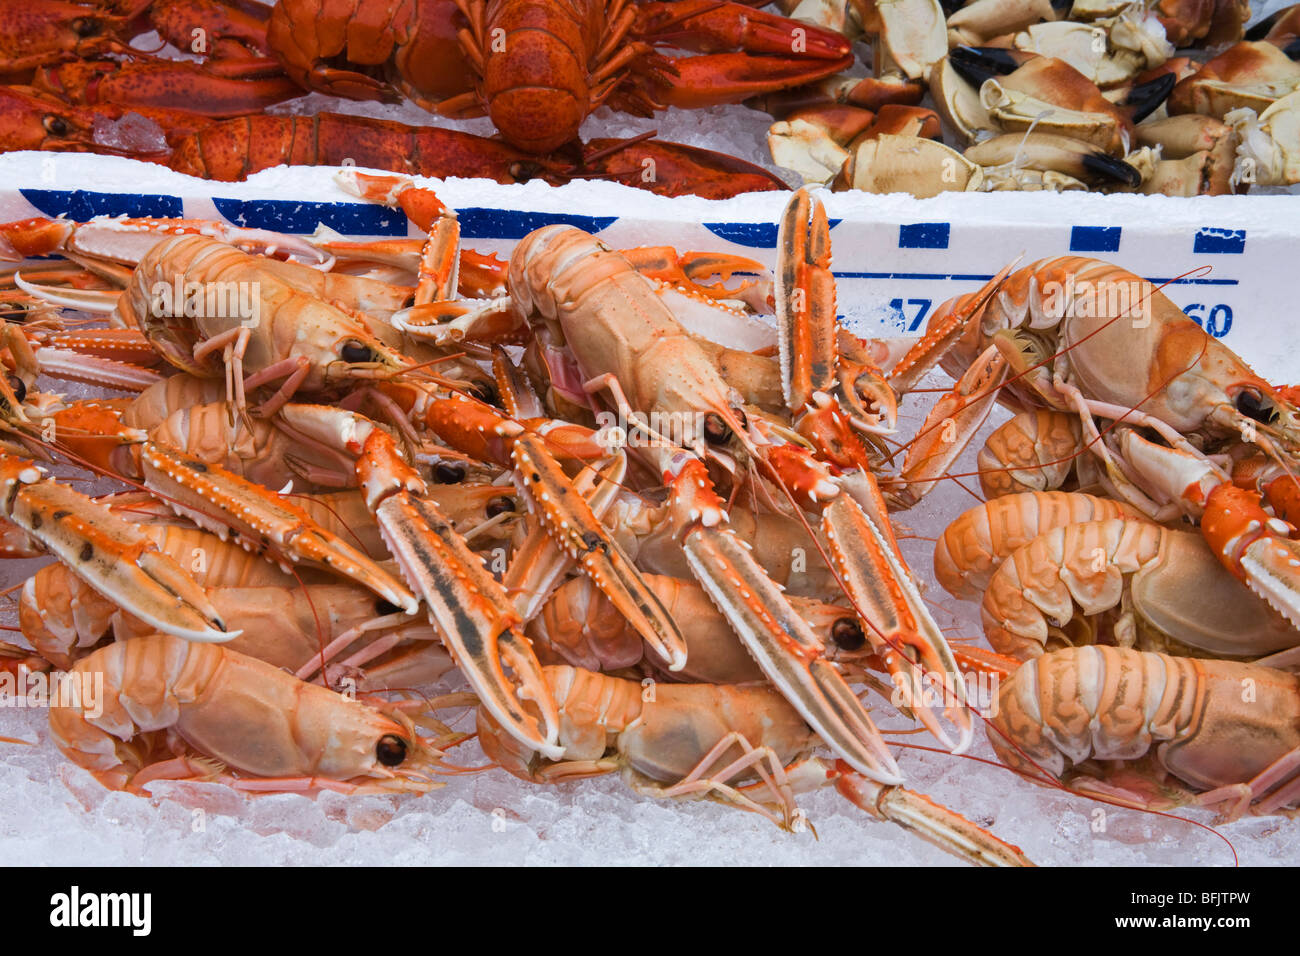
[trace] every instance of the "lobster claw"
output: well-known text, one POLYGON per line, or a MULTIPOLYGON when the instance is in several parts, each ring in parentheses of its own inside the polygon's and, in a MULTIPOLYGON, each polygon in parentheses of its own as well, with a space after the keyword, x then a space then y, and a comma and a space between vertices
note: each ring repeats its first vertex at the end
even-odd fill
POLYGON ((1221 562, 1296 627, 1300 627, 1300 543, 1289 536, 1295 531, 1288 523, 1270 515, 1264 510, 1256 492, 1225 483, 1217 487, 1210 493, 1201 522, 1202 533, 1221 562))
POLYGON ((88 497, 46 478, 33 463, 5 456, 0 459, 0 480, 6 517, 49 550, 86 583, 136 617, 166 633, 191 641, 222 642, 238 637, 241 631, 229 631, 208 599, 206 591, 140 530, 88 497))
POLYGON ((418 601, 399 581, 359 550, 317 524, 305 511, 278 495, 221 468, 173 448, 149 442, 141 446, 140 460, 145 481, 150 487, 165 494, 172 509, 225 539, 233 532, 243 547, 269 550, 282 560, 305 561, 353 580, 412 615, 418 608, 418 601))
POLYGON ((689 567, 717 607, 723 612, 761 669, 827 745, 857 771, 872 780, 888 785, 901 783, 901 772, 861 702, 835 667, 823 655, 823 645, 781 591, 752 556, 747 545, 728 529, 697 524, 685 537, 684 547, 689 567))
POLYGON ((901 487, 895 496, 909 508, 931 491, 941 477, 946 474, 987 418, 997 400, 1000 387, 1008 374, 1009 365, 996 346, 990 346, 972 364, 953 388, 932 407, 916 437, 909 445, 900 479, 901 487))
POLYGON ((585 499, 574 491, 573 486, 540 437, 529 432, 515 438, 513 453, 520 488, 531 500, 551 535, 627 619, 655 653, 668 661, 670 671, 679 671, 686 665, 686 641, 672 616, 645 582, 623 549, 600 524, 585 499))
POLYGON ((435 624, 458 665, 484 707, 512 736, 554 761, 562 758, 565 749, 559 743, 559 713, 530 642, 518 629, 521 620, 508 595, 437 507, 430 501, 402 490, 387 497, 373 509, 384 539, 406 577, 425 599, 430 620, 435 624), (523 706, 524 700, 532 704, 533 714, 523 706), (515 677, 505 674, 508 667, 515 677))
POLYGON ((863 621, 865 634, 880 653, 903 701, 929 731, 955 754, 966 751, 974 735, 958 663, 895 550, 896 544, 887 538, 878 525, 849 494, 839 494, 823 510, 823 530, 829 542, 832 564, 863 621), (944 713, 960 731, 960 739, 953 743, 927 705, 922 704, 924 679, 940 682, 946 707, 944 713), (848 548, 839 542, 852 542, 848 548))

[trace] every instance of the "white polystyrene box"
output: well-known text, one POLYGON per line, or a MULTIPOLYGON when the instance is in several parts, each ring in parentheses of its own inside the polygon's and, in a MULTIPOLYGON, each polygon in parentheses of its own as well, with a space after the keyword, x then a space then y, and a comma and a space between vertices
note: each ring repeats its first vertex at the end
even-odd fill
MULTIPOLYGON (((1166 286, 1164 292, 1176 303, 1251 362, 1262 376, 1278 383, 1292 382, 1300 344, 1296 275, 1300 272, 1300 196, 1278 195, 1179 198, 1071 193, 947 194, 931 199, 822 191, 830 220, 840 314, 862 335, 920 334, 932 309, 951 296, 973 290, 1016 256, 1034 259, 1071 253, 1106 259, 1166 286)), ((310 233, 320 221, 350 235, 416 234, 399 213, 361 202, 338 188, 333 169, 311 167, 267 169, 244 183, 213 183, 179 175, 159 166, 121 158, 77 154, 15 153, 0 155, 0 222, 42 215, 83 219, 100 212, 216 218, 278 231, 310 233)), ((540 182, 507 186, 481 180, 425 180, 460 216, 464 243, 477 249, 504 253, 531 228, 557 221, 577 223, 616 247, 666 243, 684 250, 721 250, 747 255, 770 265, 775 261, 776 221, 789 195, 783 192, 755 193, 717 202, 690 197, 666 198, 608 182, 582 182, 556 188, 540 182)))

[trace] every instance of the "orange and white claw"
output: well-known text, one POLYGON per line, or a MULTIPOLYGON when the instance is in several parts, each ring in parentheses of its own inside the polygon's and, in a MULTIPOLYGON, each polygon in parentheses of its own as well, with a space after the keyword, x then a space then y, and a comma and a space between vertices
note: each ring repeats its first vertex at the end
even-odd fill
POLYGON ((435 345, 447 345, 465 341, 484 343, 507 341, 517 337, 524 325, 507 295, 493 298, 471 299, 446 298, 425 301, 394 313, 390 320, 392 325, 416 339, 435 345))
POLYGON ((304 510, 278 494, 178 450, 150 442, 142 445, 140 459, 146 485, 164 496, 172 509, 225 539, 234 531, 240 544, 250 549, 266 549, 284 563, 301 561, 351 579, 387 601, 413 614, 420 602, 401 583, 362 552, 314 521, 304 510))
POLYGON ((908 448, 900 478, 902 485, 895 497, 905 506, 910 507, 931 491, 946 474, 987 418, 996 403, 999 389, 1009 371, 1008 363, 995 346, 991 346, 975 360, 950 391, 940 398, 929 412, 916 437, 908 448))
POLYGON ((789 443, 774 446, 767 455, 767 462, 776 472, 782 485, 790 490, 804 507, 820 508, 821 503, 838 495, 841 489, 835 480, 830 468, 802 447, 789 443))
POLYGON ((437 220, 448 212, 447 208, 432 189, 417 186, 412 180, 404 176, 367 174, 354 169, 345 169, 336 174, 335 178, 342 191, 366 200, 401 209, 420 230, 428 232, 437 220))
POLYGON ((964 337, 979 320, 989 302, 1002 288, 1022 257, 1018 257, 1000 271, 978 291, 955 297, 940 305, 930 319, 925 333, 891 369, 888 379, 895 392, 901 396, 916 386, 923 376, 939 364, 956 343, 964 337))
POLYGON ((525 432, 514 443, 513 454, 518 486, 554 540, 603 593, 656 653, 668 661, 670 671, 680 671, 687 663, 687 647, 679 627, 658 597, 646 583, 628 555, 597 519, 591 507, 574 486, 540 437, 525 432))
POLYGON ((1201 523, 1202 533, 1221 563, 1296 627, 1300 627, 1300 543, 1291 537, 1296 531, 1293 526, 1265 511, 1256 492, 1224 483, 1210 493, 1201 523))
POLYGON ((672 456, 664 473, 665 484, 669 490, 670 519, 676 534, 681 534, 696 524, 711 528, 728 521, 723 500, 715 491, 703 462, 693 455, 682 452, 672 456))
POLYGON ((887 785, 902 783, 901 771, 863 705, 833 664, 825 656, 825 647, 801 615, 753 557, 748 544, 724 527, 707 528, 698 524, 685 535, 684 548, 690 570, 735 631, 763 672, 824 742, 858 772, 887 785))
POLYGON ((771 312, 772 286, 768 270, 755 260, 729 254, 692 252, 679 254, 671 246, 657 246, 621 250, 622 254, 639 273, 663 283, 682 288, 692 294, 719 300, 741 301, 754 312, 762 313, 771 312), (735 287, 728 287, 726 283, 738 273, 757 275, 757 279, 745 280, 735 287))
POLYGON ((940 628, 934 620, 891 541, 857 501, 847 494, 836 497, 823 511, 823 530, 829 543, 832 565, 862 620, 866 636, 880 656, 902 702, 938 740, 956 754, 969 749, 974 730, 960 667, 940 628), (943 714, 959 732, 954 742, 925 700, 929 684, 942 692, 943 714))
POLYGON ((160 551, 151 538, 98 502, 46 477, 31 461, 4 456, 0 458, 0 498, 6 518, 40 544, 91 587, 129 613, 161 631, 189 641, 222 642, 238 636, 240 631, 229 631, 204 591, 172 558, 160 551))

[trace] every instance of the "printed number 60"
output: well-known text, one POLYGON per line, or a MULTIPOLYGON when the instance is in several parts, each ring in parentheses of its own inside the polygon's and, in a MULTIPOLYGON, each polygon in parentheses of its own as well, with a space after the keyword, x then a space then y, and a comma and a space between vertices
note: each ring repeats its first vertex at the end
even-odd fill
POLYGON ((1222 338, 1229 332, 1232 326, 1233 315, 1231 307, 1225 304, 1219 304, 1209 307, 1208 317, 1203 317, 1207 307, 1202 304, 1191 304, 1183 310, 1187 316, 1195 321, 1200 325, 1212 336, 1216 338, 1222 338))

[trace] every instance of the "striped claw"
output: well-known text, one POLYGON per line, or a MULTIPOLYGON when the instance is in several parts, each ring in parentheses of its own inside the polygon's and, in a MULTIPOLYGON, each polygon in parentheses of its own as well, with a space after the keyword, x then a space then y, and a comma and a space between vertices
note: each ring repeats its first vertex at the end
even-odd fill
POLYGON ((1201 524, 1202 533, 1219 559, 1226 567, 1294 625, 1300 628, 1300 543, 1290 537, 1296 531, 1290 524, 1264 511, 1257 493, 1229 484, 1222 484, 1210 493, 1201 524))
POLYGON ((513 454, 520 489, 532 502, 537 513, 552 536, 657 654, 669 661, 669 671, 679 671, 686 665, 686 643, 676 623, 620 546, 597 520, 589 505, 576 490, 540 436, 525 432, 515 439, 513 454))
POLYGON ((313 439, 355 456, 357 478, 389 552, 394 556, 405 580, 424 598, 430 620, 482 704, 514 738, 553 759, 561 758, 558 711, 530 642, 517 629, 522 620, 506 591, 435 504, 425 497, 427 489, 419 474, 402 458, 392 436, 365 417, 333 407, 290 404, 281 413, 290 426, 313 439))
POLYGON ((1034 865, 1017 846, 1008 843, 925 795, 900 787, 884 787, 853 772, 840 760, 836 765, 837 776, 835 783, 837 791, 873 817, 898 824, 930 843, 974 865, 997 867, 1021 867, 1034 865))
POLYGON ((392 576, 363 553, 317 524, 305 511, 273 492, 181 451, 150 442, 141 446, 141 466, 147 485, 166 496, 172 508, 225 539, 233 532, 241 545, 251 550, 267 550, 283 562, 300 561, 327 569, 359 583, 387 601, 412 614, 418 609, 418 600, 392 576))
POLYGON ((832 562, 855 608, 863 619, 865 633, 882 658, 903 702, 935 737, 956 754, 966 751, 973 737, 973 727, 958 663, 890 541, 855 499, 843 493, 831 501, 823 512, 823 529, 829 543, 832 562), (924 703, 926 682, 938 683, 943 694, 944 714, 961 733, 957 742, 952 741, 929 706, 924 703))
POLYGON ((92 499, 46 478, 33 463, 5 456, 0 458, 0 479, 4 516, 38 541, 95 590, 136 617, 166 633, 191 641, 220 642, 235 638, 242 632, 228 631, 203 588, 135 526, 118 517, 92 499))
POLYGON ((941 478, 945 476, 987 418, 997 401, 999 390, 1009 371, 1008 363, 995 346, 990 346, 969 368, 951 390, 934 405, 907 451, 896 497, 904 507, 911 507, 932 490, 941 478))
POLYGON ((388 496, 374 509, 384 540, 406 577, 425 599, 431 619, 484 708, 515 738, 552 760, 560 759, 565 751, 559 743, 559 713, 530 643, 517 628, 521 621, 507 593, 433 503, 404 490, 388 496))
POLYGON ((729 530, 698 525, 686 535, 684 546, 689 566, 716 606, 722 611, 764 673, 830 748, 861 774, 881 784, 894 785, 903 782, 899 769, 864 707, 839 672, 823 656, 824 647, 809 626, 749 552, 748 547, 729 530))

